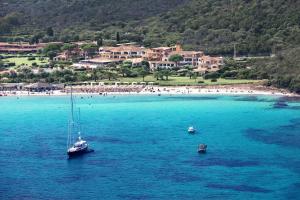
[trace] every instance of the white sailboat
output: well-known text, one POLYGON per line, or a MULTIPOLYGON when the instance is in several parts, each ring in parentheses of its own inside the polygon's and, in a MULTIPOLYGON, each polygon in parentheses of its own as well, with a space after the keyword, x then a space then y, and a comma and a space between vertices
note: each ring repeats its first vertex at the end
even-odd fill
POLYGON ((80 109, 78 115, 78 120, 77 124, 75 121, 74 112, 74 101, 73 97, 72 88, 71 89, 71 94, 70 98, 71 102, 71 116, 69 121, 68 134, 67 149, 67 153, 69 157, 80 155, 85 153, 92 152, 93 150, 89 148, 87 141, 83 140, 81 136, 80 115, 80 109), (78 138, 77 136, 76 142, 74 142, 74 131, 75 133, 77 129, 78 138))

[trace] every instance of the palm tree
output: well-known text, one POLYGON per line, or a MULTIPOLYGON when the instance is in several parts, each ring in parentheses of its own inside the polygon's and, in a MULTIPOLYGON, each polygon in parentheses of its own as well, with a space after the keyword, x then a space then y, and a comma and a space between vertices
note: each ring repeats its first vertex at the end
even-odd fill
POLYGON ((163 76, 167 77, 166 78, 167 81, 169 79, 167 78, 171 75, 171 71, 168 69, 166 69, 162 71, 163 76))
POLYGON ((147 71, 142 68, 138 71, 138 73, 141 77, 142 75, 143 81, 144 83, 144 80, 145 76, 149 73, 147 71))
POLYGON ((154 77, 155 79, 156 77, 157 82, 159 80, 160 76, 160 71, 156 71, 153 73, 154 77))
POLYGON ((189 70, 188 70, 186 74, 186 76, 188 76, 191 80, 193 75, 194 76, 195 73, 193 71, 189 70))
POLYGON ((106 76, 110 82, 111 79, 116 79, 117 77, 117 73, 113 72, 115 71, 108 70, 106 71, 105 72, 106 76))
POLYGON ((98 79, 98 74, 96 69, 93 69, 92 72, 92 79, 96 82, 98 79))
POLYGON ((124 76, 130 74, 130 69, 125 65, 121 65, 119 69, 119 70, 123 77, 126 77, 124 76))

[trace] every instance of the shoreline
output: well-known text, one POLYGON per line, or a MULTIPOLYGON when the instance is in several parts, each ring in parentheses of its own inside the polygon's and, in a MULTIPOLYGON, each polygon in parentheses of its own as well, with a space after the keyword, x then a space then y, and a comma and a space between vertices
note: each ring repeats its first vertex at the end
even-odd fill
MULTIPOLYGON (((220 85, 218 86, 156 86, 146 86, 141 88, 140 90, 127 92, 111 92, 112 87, 115 90, 120 88, 119 86, 111 87, 109 91, 105 92, 106 87, 92 87, 81 89, 83 88, 78 88, 74 91, 74 95, 95 95, 99 96, 132 95, 151 95, 155 96, 166 95, 256 95, 279 96, 296 97, 300 97, 300 95, 289 92, 287 90, 270 87, 263 86, 259 85, 220 85), (96 89, 101 89, 101 92, 95 92, 96 89)), ((65 96, 69 94, 68 87, 63 90, 56 90, 45 92, 41 92, 15 91, 0 91, 0 97, 11 96, 65 96)))

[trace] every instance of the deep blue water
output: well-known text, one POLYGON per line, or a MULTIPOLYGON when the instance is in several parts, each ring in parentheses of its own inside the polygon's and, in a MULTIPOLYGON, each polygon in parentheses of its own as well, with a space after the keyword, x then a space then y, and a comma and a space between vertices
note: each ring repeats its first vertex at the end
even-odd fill
POLYGON ((81 108, 81 117, 83 128, 83 135, 95 152, 69 161, 66 156, 67 124, 69 113, 69 97, 0 97, 0 199, 157 199, 162 200, 181 199, 300 199, 300 102, 279 99, 275 97, 256 96, 136 96, 98 97, 88 98, 86 95, 83 99, 76 97, 77 106, 81 108), (198 155, 197 150, 198 143, 205 143, 209 146, 207 154, 198 155), (199 130, 195 135, 187 135, 187 128, 191 124, 199 130))

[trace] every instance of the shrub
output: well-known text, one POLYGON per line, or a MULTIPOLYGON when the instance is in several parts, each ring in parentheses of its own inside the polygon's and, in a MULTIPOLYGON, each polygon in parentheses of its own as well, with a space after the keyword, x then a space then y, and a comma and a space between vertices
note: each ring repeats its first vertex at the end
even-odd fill
POLYGON ((235 77, 227 77, 223 79, 230 80, 234 80, 238 78, 235 77))
POLYGON ((217 72, 212 72, 208 73, 204 75, 204 79, 216 79, 220 77, 220 74, 217 72))
POLYGON ((10 62, 8 63, 7 64, 8 67, 16 66, 15 62, 10 62))
POLYGON ((28 57, 27 60, 29 61, 36 60, 36 58, 34 57, 28 57))
POLYGON ((211 79, 211 82, 217 82, 217 79, 211 79))
POLYGON ((297 93, 300 94, 300 83, 295 83, 292 88, 292 91, 297 93))
POLYGON ((236 71, 228 71, 224 72, 221 76, 223 78, 232 78, 237 76, 238 72, 236 71))

